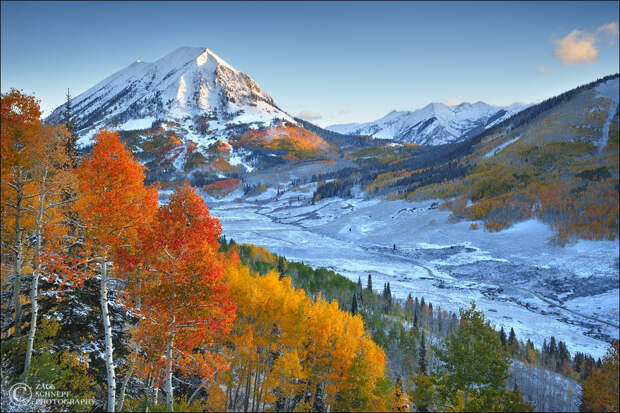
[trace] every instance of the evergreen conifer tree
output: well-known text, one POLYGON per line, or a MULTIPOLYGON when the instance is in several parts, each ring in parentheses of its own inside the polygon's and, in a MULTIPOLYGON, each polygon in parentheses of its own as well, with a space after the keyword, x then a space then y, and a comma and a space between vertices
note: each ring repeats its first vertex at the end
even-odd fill
POLYGON ((351 312, 354 316, 355 315, 358 313, 358 309, 357 296, 356 294, 353 294, 351 310, 351 312))
POLYGON ((509 369, 511 361, 509 354, 502 348, 498 334, 484 318, 483 312, 477 310, 473 301, 471 307, 460 312, 462 321, 459 329, 445 340, 445 348, 433 348, 445 369, 445 373, 439 374, 438 379, 439 395, 443 404, 443 410, 450 410, 457 407, 465 411, 487 411, 496 409, 500 406, 504 407, 523 403, 518 393, 511 393, 506 388, 506 382, 509 376, 509 369))
POLYGON ((426 352, 427 354, 426 347, 425 338, 425 334, 423 331, 422 336, 422 338, 420 346, 419 355, 419 368, 422 373, 426 375, 427 373, 426 352))
POLYGON ((77 166, 78 158, 79 154, 77 148, 77 134, 74 116, 72 109, 71 102, 71 97, 69 89, 67 90, 65 109, 64 118, 65 116, 65 124, 66 128, 69 133, 69 137, 66 144, 67 152, 68 156, 70 160, 70 167, 73 168, 77 166))
POLYGON ((507 338, 503 326, 502 326, 499 333, 500 342, 501 342, 503 348, 505 349, 506 347, 506 342, 507 338))

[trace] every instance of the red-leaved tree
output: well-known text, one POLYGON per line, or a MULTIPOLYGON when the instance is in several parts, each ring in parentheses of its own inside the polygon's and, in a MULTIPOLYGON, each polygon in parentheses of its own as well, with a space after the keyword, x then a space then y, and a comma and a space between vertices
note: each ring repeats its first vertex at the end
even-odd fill
POLYGON ((127 290, 129 296, 134 300, 140 319, 134 331, 134 340, 151 361, 149 373, 165 374, 167 410, 173 411, 173 371, 177 370, 183 374, 198 375, 206 382, 216 369, 223 367, 223 360, 212 349, 215 340, 230 330, 235 314, 235 307, 229 295, 229 290, 224 281, 224 257, 219 251, 220 222, 211 216, 201 196, 186 184, 177 189, 170 199, 168 204, 160 206, 155 223, 145 232, 140 255, 132 261, 139 267, 127 290))

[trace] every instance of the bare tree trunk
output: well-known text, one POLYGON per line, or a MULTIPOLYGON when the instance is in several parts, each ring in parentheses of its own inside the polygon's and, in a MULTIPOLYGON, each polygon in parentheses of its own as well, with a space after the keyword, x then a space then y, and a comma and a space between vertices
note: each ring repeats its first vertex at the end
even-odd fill
MULTIPOLYGON (((235 390, 234 397, 232 403, 230 407, 232 409, 236 409, 237 401, 238 401, 239 391, 241 387, 242 383, 243 374, 245 371, 245 365, 243 365, 241 369, 241 373, 239 376, 239 381, 237 385, 235 386, 235 390)), ((234 381, 234 376, 232 380, 234 381)))
POLYGON ((126 392, 126 388, 130 379, 133 374, 135 367, 135 361, 131 366, 130 370, 127 372, 125 377, 123 380, 119 396, 117 411, 122 411, 122 409, 126 392))
POLYGON ((16 185, 17 189, 17 197, 15 207, 15 249, 16 257, 14 265, 13 293, 14 309, 14 326, 15 330, 14 337, 21 337, 21 275, 23 264, 23 249, 22 234, 23 230, 21 226, 23 193, 22 190, 21 181, 16 185))
POLYGON ((104 327, 105 339, 105 362, 107 373, 108 394, 107 401, 107 409, 109 413, 114 413, 116 405, 115 403, 116 389, 115 367, 113 361, 113 353, 112 332, 108 309, 107 284, 108 279, 106 258, 101 260, 101 308, 104 327))
POLYGON ((35 235, 36 240, 33 261, 33 276, 30 295, 31 301, 31 319, 27 343, 25 362, 24 374, 28 375, 30 367, 33 350, 34 339, 36 333, 38 313, 38 285, 40 273, 40 262, 42 239, 41 229, 43 217, 44 209, 43 205, 45 200, 45 194, 41 193, 39 200, 39 207, 37 213, 35 235))
POLYGON ((173 375, 172 364, 172 352, 173 340, 171 340, 168 345, 166 352, 167 369, 166 392, 166 407, 168 411, 173 412, 173 388, 172 379, 173 375))
POLYGON ((188 404, 192 405, 191 404, 199 393, 203 388, 203 386, 204 382, 203 381, 191 395, 188 400, 188 404))
POLYGON ((252 396, 251 411, 257 411, 255 410, 256 402, 256 398, 258 394, 257 391, 258 383, 260 374, 260 370, 259 369, 256 373, 254 380, 254 383, 252 391, 252 396))
POLYGON ((251 384, 252 374, 253 376, 253 372, 250 368, 248 375, 248 379, 247 377, 245 392, 244 399, 244 406, 243 411, 247 413, 249 406, 249 396, 251 384))

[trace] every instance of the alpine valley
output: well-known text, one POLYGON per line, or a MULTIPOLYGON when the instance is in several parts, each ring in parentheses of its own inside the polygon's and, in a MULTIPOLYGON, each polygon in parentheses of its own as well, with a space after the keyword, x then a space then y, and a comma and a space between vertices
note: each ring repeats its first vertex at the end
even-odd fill
POLYGON ((164 411, 158 397, 160 383, 166 395, 166 408, 247 411, 405 410, 407 396, 421 409, 576 411, 584 402, 581 385, 606 369, 619 334, 619 74, 611 74, 538 102, 498 106, 481 102, 456 104, 431 103, 421 108, 391 112, 376 121, 322 127, 289 114, 256 81, 206 48, 182 47, 153 62, 136 61, 58 107, 42 122, 34 99, 14 89, 3 95, 3 160, 18 166, 3 168, 3 191, 15 197, 3 197, 3 218, 13 216, 14 236, 3 235, 3 264, 16 274, 2 291, 12 301, 3 307, 3 335, 12 339, 2 363, 27 378, 30 365, 51 376, 46 357, 62 353, 67 380, 97 400, 96 410, 164 411), (476 363, 501 363, 495 384, 453 389, 447 369, 464 347, 457 341, 468 334, 492 350, 473 355, 476 363), (108 387, 71 378, 81 369, 108 387), (31 305, 21 280, 32 280, 31 305), (59 183, 49 190, 48 169, 59 183), (29 202, 40 199, 38 214, 29 202))
MULTIPOLYGON (((71 100, 81 149, 88 152, 94 134, 101 128, 116 130, 147 170, 147 181, 161 181, 160 200, 165 200, 176 186, 186 181, 199 188, 214 214, 220 216, 225 236, 264 247, 291 260, 333 270, 355 281, 370 274, 378 283, 390 283, 392 293, 401 300, 412 294, 436 302, 453 312, 474 298, 495 325, 514 329, 519 337, 541 345, 550 335, 565 342, 569 349, 602 356, 610 340, 618 336, 618 75, 611 75, 536 104, 499 107, 480 102, 447 106, 436 102, 414 111, 394 111, 372 123, 329 126, 327 130, 287 114, 251 77, 239 71, 209 49, 182 47, 154 62, 134 62, 71 100)), ((64 104, 49 115, 48 123, 64 123, 64 104)))

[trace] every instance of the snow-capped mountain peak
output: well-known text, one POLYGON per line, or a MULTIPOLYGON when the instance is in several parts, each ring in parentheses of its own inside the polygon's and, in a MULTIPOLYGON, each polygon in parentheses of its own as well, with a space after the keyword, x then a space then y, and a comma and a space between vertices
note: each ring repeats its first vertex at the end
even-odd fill
POLYGON ((474 103, 465 102, 455 105, 448 105, 441 103, 431 103, 416 111, 392 111, 385 116, 375 121, 366 123, 356 123, 328 126, 327 129, 344 134, 368 135, 382 139, 390 139, 405 142, 428 145, 435 145, 457 141, 465 138, 473 133, 481 131, 503 120, 524 108, 524 105, 514 104, 508 107, 493 106, 479 101, 474 103))
MULTIPOLYGON (((103 126, 118 129, 148 129, 155 120, 175 121, 181 124, 190 124, 199 118, 208 119, 207 129, 211 135, 224 134, 228 128, 240 125, 266 125, 283 120, 295 123, 293 118, 278 108, 271 96, 260 88, 252 78, 236 69, 209 49, 202 47, 181 47, 153 62, 135 61, 125 68, 113 74, 86 91, 72 99, 71 103, 76 117, 76 124, 81 135, 80 144, 87 145, 94 131, 103 126)), ((47 120, 53 123, 64 121, 64 105, 54 110, 47 120)))

